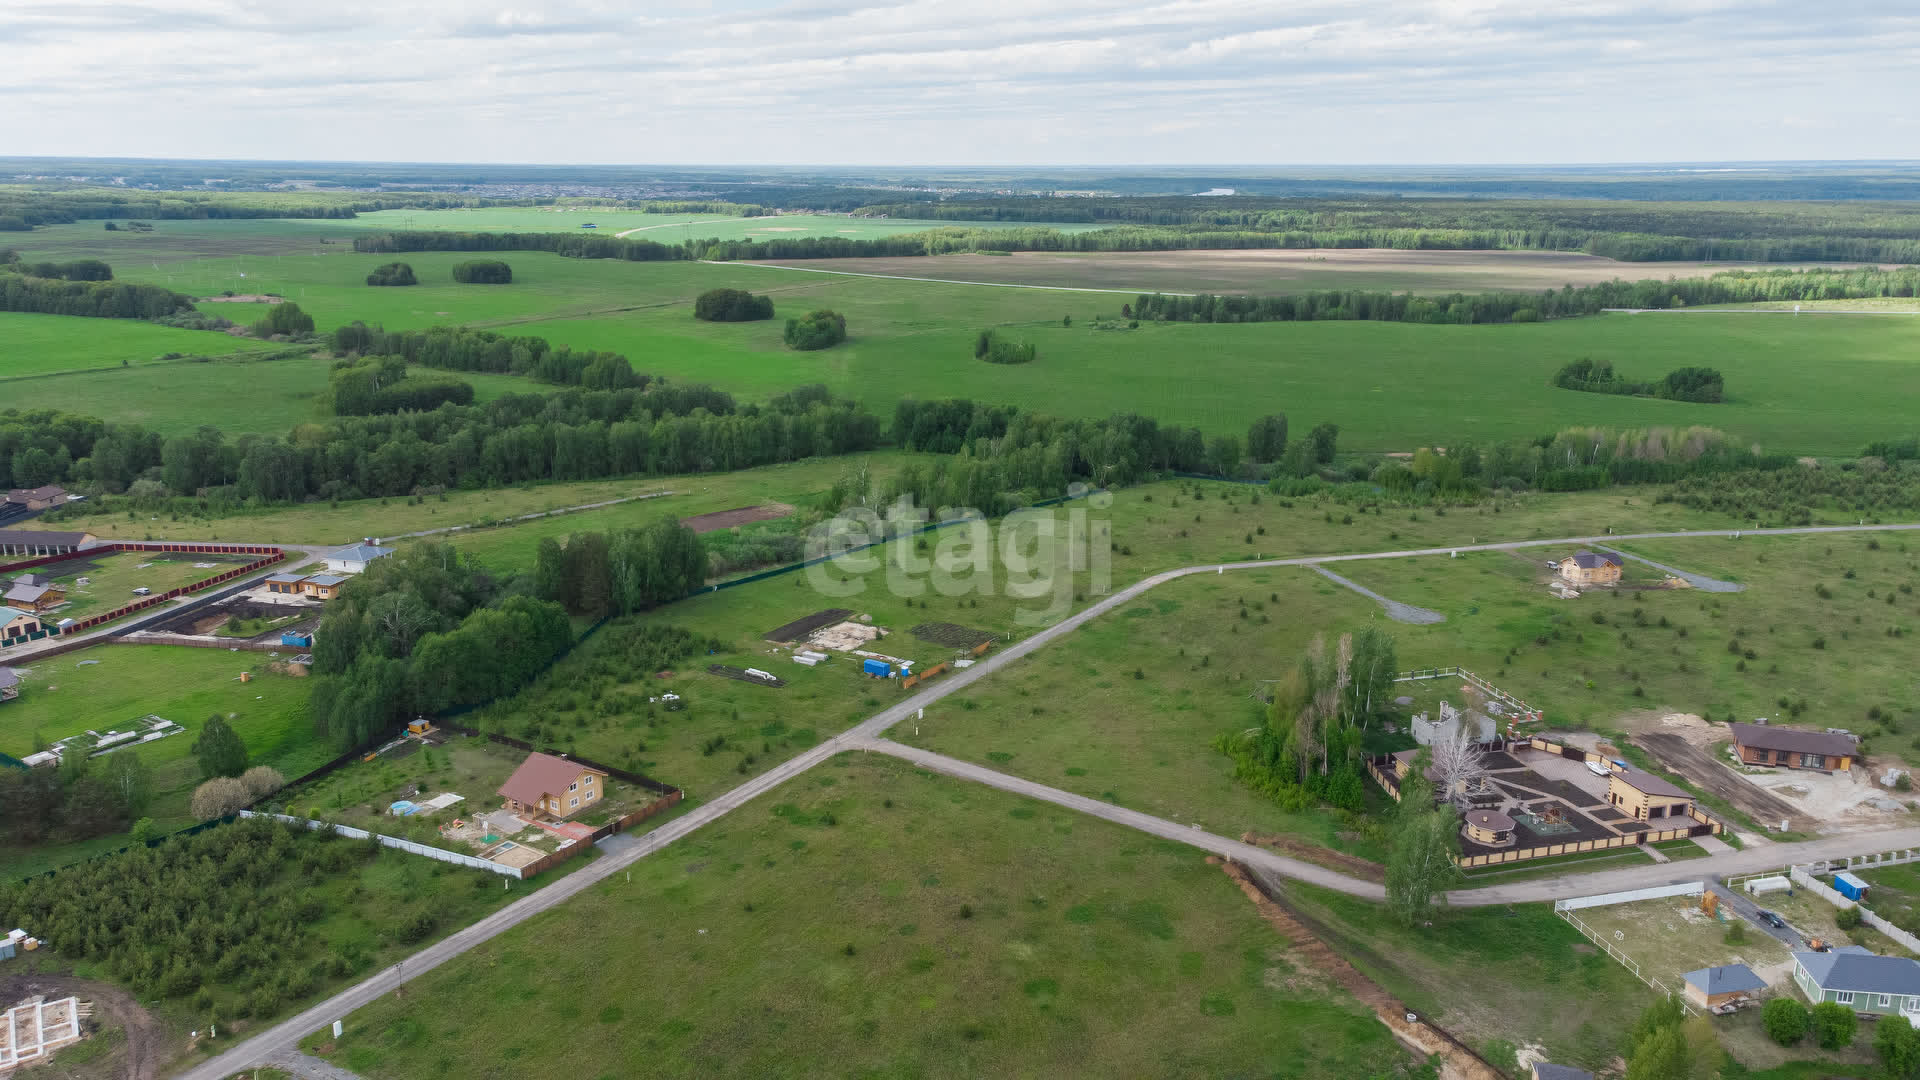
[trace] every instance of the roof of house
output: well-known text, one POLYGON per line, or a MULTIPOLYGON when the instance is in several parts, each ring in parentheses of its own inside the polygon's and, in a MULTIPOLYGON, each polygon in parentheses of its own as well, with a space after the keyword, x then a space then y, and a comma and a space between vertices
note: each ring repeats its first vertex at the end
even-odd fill
POLYGON ((1472 810, 1465 815, 1468 824, 1476 828, 1493 831, 1508 831, 1514 829, 1514 820, 1507 815, 1495 810, 1472 810))
POLYGON ((1588 569, 1593 569, 1609 565, 1620 566, 1621 562, 1620 558, 1611 554, 1581 550, 1568 557, 1577 567, 1588 569))
POLYGON ((349 579, 339 575, 315 574, 304 579, 307 583, 319 586, 333 586, 340 585, 349 579))
POLYGON ((275 583, 294 583, 303 580, 304 575, 288 572, 271 574, 266 577, 265 581, 275 583))
POLYGON ((1719 994, 1761 990, 1767 985, 1746 965, 1738 963, 1705 968, 1685 973, 1683 977, 1688 983, 1700 989, 1710 996, 1719 994))
POLYGON ((1869 953, 1836 950, 1828 953, 1797 951, 1792 956, 1822 990, 1910 995, 1920 995, 1920 963, 1908 958, 1876 955, 1869 953))
POLYGON ((35 614, 6 606, 0 606, 0 626, 3 626, 19 618, 36 618, 35 614))
POLYGON ((363 543, 331 554, 326 557, 330 560, 365 562, 392 554, 395 549, 363 543))
POLYGON ((1594 1073, 1572 1067, 1542 1062, 1536 1062, 1533 1067, 1536 1080, 1594 1080, 1594 1073))
POLYGON ((18 576, 13 583, 17 585, 45 585, 52 584, 52 579, 44 574, 27 573, 18 576))
POLYGON ((11 489, 6 496, 6 501, 21 503, 51 499, 65 494, 65 489, 55 485, 48 485, 32 489, 11 489))
POLYGON ((1833 756, 1850 756, 1857 750, 1854 741, 1847 736, 1765 725, 1735 723, 1731 725, 1735 742, 1744 746, 1800 753, 1809 753, 1833 756))
POLYGON ((4 599, 10 603, 27 604, 34 604, 39 602, 48 592, 52 591, 52 587, 47 585, 16 584, 6 591, 4 599))
POLYGON ((1692 794, 1672 783, 1644 770, 1635 769, 1629 772, 1612 772, 1612 778, 1643 793, 1650 795, 1679 798, 1693 798, 1692 794))
POLYGON ((7 667, 0 667, 0 690, 17 685, 19 681, 19 675, 14 669, 7 667))
POLYGON ((584 772, 592 772, 602 776, 607 775, 604 771, 590 768, 577 762, 551 755, 536 752, 530 754, 497 791, 504 797, 523 804, 537 804, 545 795, 561 793, 584 772))
POLYGON ((46 530, 0 529, 0 545, 43 546, 76 548, 95 539, 92 534, 83 532, 66 532, 46 530))

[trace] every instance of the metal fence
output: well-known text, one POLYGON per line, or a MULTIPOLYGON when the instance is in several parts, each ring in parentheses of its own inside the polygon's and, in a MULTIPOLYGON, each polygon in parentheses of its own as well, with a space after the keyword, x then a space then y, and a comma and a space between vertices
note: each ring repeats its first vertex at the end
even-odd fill
POLYGON ((1644 900, 1689 895, 1701 895, 1705 890, 1705 882, 1691 882, 1595 895, 1556 901, 1555 908, 1556 912, 1636 902, 1644 900))
POLYGON ((489 871, 517 879, 522 878, 522 870, 464 854, 445 850, 349 826, 280 814, 261 814, 243 809, 238 815, 244 818, 267 817, 286 823, 303 825, 311 830, 329 829, 342 836, 362 840, 374 835, 383 846, 457 865, 489 871))
MULTIPOLYGON (((1574 926, 1581 934, 1600 947, 1638 979, 1662 996, 1678 998, 1674 991, 1658 978, 1646 974, 1638 962, 1618 949, 1576 915, 1573 910, 1563 909, 1556 903, 1556 914, 1574 926)), ((1698 1014, 1681 999, 1681 1007, 1685 1015, 1690 1016, 1698 1014)))

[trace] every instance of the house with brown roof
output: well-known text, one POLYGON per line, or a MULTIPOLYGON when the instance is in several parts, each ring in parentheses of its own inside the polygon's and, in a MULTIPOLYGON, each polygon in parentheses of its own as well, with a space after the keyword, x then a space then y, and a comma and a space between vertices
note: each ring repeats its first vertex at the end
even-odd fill
POLYGON ((1586 550, 1581 550, 1559 561, 1558 574, 1573 585, 1614 585, 1621 579, 1623 566, 1620 557, 1609 553, 1597 553, 1586 550))
POLYGON ((41 511, 60 505, 70 499, 64 488, 53 485, 47 485, 31 489, 12 489, 1 499, 5 504, 24 507, 29 511, 41 511))
POLYGON ((1689 816, 1693 803, 1693 795, 1676 785, 1644 770, 1635 769, 1627 772, 1611 772, 1608 784, 1607 802, 1628 816, 1641 821, 1656 821, 1689 816))
POLYGON ((1731 725, 1736 750, 1744 764, 1759 766, 1780 766, 1828 771, 1849 771, 1858 750, 1855 741, 1849 736, 1767 725, 1735 723, 1731 725))
POLYGON ((0 598, 0 602, 17 609, 34 613, 43 613, 65 602, 66 595, 64 587, 37 575, 28 574, 16 579, 0 598))
POLYGON ((536 752, 530 754, 498 790, 505 800, 505 808, 513 812, 566 818, 604 798, 607 773, 557 756, 536 752))
POLYGON ((25 529, 0 529, 0 555, 27 557, 39 557, 71 554, 96 543, 98 539, 91 533, 25 529))

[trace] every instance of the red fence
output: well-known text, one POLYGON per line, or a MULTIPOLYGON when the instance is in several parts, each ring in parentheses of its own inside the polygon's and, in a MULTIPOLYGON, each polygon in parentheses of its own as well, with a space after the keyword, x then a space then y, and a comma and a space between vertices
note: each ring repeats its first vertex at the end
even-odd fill
POLYGON ((140 599, 120 608, 76 622, 65 630, 65 634, 75 634, 139 611, 170 602, 180 597, 254 573, 286 558, 284 551, 277 547, 261 545, 178 543, 163 542, 113 541, 79 551, 0 565, 0 573, 100 554, 132 552, 177 553, 216 555, 255 555, 260 557, 245 565, 198 582, 140 599))

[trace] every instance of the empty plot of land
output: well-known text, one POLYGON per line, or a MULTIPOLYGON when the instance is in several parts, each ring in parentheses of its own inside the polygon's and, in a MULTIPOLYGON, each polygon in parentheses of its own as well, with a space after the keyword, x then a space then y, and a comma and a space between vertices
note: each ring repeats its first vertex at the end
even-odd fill
POLYGON ((1623 279, 1692 277, 1761 264, 1689 262, 1629 263, 1577 253, 1516 251, 1423 251, 1376 249, 1239 249, 1171 252, 1018 253, 1008 256, 961 254, 930 257, 859 258, 768 262, 841 272, 1036 286, 1154 291, 1286 293, 1322 289, 1410 289, 1417 292, 1537 290, 1623 279))
POLYGON ((1668 769, 1731 803, 1759 823, 1774 827, 1784 820, 1790 821, 1790 828, 1798 829, 1813 824, 1808 815, 1779 797, 1748 781, 1713 759, 1708 752, 1671 733, 1647 733, 1638 736, 1638 741, 1668 769))
POLYGON ((778 643, 790 643, 798 641, 816 631, 845 619, 854 613, 849 609, 826 609, 789 623, 766 634, 764 639, 778 643))

